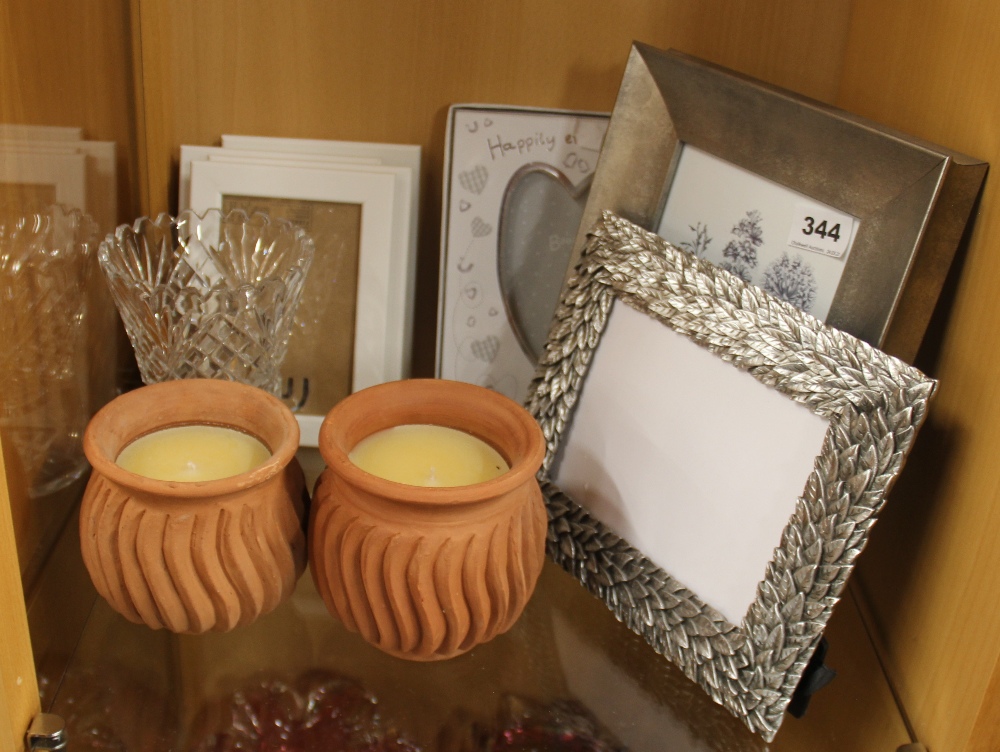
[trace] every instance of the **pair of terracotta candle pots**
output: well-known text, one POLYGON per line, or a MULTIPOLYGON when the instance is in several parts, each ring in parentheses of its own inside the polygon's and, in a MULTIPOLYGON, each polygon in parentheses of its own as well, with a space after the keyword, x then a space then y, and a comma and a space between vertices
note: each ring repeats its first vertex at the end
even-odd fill
POLYGON ((544 455, 544 439, 534 419, 515 402, 482 387, 441 380, 406 380, 372 387, 347 397, 327 415, 320 433, 320 450, 327 466, 316 485, 307 529, 308 497, 296 458, 300 430, 293 415, 279 400, 259 389, 228 381, 193 379, 155 384, 124 394, 101 410, 89 424, 83 446, 94 470, 82 503, 80 529, 84 561, 98 591, 115 610, 134 622, 182 633, 228 630, 252 621, 290 597, 308 559, 317 588, 331 613, 369 642, 392 655, 417 660, 438 660, 458 655, 511 628, 530 596, 543 565, 547 518, 535 475, 544 455), (434 424, 470 433, 496 449, 511 468, 495 478, 471 485, 437 488, 406 485, 365 472, 347 457, 361 440, 384 429, 405 424, 434 424), (126 470, 115 462, 124 448, 138 438, 169 426, 205 424, 231 427, 260 439, 272 453, 268 460, 251 471, 223 479, 195 482, 155 480, 126 470))

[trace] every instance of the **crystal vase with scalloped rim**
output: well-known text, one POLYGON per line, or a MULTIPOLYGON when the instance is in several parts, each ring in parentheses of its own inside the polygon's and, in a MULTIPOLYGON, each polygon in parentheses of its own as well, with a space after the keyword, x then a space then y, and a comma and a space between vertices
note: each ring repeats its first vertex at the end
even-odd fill
POLYGON ((144 217, 120 227, 101 244, 98 257, 132 345, 145 384, 184 378, 220 378, 244 383, 278 393, 281 364, 286 354, 293 321, 314 251, 314 243, 305 231, 284 220, 272 219, 263 214, 211 209, 202 216, 187 210, 174 217, 163 213, 154 219, 144 217))

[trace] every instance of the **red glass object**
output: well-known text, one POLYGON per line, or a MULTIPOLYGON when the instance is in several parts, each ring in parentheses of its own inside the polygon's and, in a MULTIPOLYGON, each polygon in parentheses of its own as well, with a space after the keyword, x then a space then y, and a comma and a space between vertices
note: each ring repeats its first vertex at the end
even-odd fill
POLYGON ((346 752, 420 752, 418 747, 404 739, 379 717, 376 699, 356 682, 326 671, 315 671, 293 680, 266 679, 251 687, 237 691, 220 706, 209 709, 208 715, 215 716, 214 728, 191 748, 197 752, 330 752, 334 750, 346 752))

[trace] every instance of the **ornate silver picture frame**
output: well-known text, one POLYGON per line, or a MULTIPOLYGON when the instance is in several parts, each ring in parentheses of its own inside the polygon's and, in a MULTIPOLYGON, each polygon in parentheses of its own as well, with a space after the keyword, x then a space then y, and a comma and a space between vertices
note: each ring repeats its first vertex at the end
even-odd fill
MULTIPOLYGON (((607 211, 589 234, 577 270, 566 285, 526 403, 547 437, 547 452, 540 474, 550 514, 548 554, 609 606, 616 616, 754 731, 771 740, 889 491, 924 419, 936 382, 912 367, 815 318, 607 211), (818 439, 801 478, 791 478, 796 490, 772 510, 750 508, 737 479, 730 511, 754 522, 786 507, 789 514, 760 536, 768 545, 765 561, 753 575, 746 612, 727 618, 715 604, 723 596, 707 596, 655 562, 648 552, 620 533, 633 513, 642 524, 630 527, 653 549, 677 526, 692 518, 692 504, 685 498, 669 501, 673 458, 656 450, 669 434, 687 441, 722 409, 709 401, 696 401, 692 418, 642 425, 656 420, 660 372, 654 375, 649 393, 635 393, 628 375, 652 366, 659 340, 626 341, 624 358, 605 338, 625 313, 659 336, 681 342, 693 352, 678 357, 703 358, 722 376, 734 376, 792 411, 818 439), (639 480, 657 508, 650 513, 631 509, 627 479, 602 466, 601 451, 585 456, 592 477, 611 476, 601 487, 622 493, 611 519, 602 519, 606 505, 582 502, 557 484, 574 443, 574 424, 590 400, 605 423, 586 434, 608 444, 625 435, 625 454, 639 456, 635 467, 659 481, 639 480), (603 356, 611 390, 587 394, 603 356), (821 420, 819 434, 808 421, 821 420)), ((701 547, 710 549, 706 567, 726 558, 729 545, 709 531, 701 547)), ((750 429, 765 453, 771 445, 769 412, 750 429)), ((711 577, 726 584, 743 574, 723 567, 711 577)), ((737 526, 733 541, 752 534, 737 526)))
MULTIPOLYGON (((648 230, 658 230, 684 150, 691 147, 758 177, 763 193, 768 185, 778 186, 854 220, 857 226, 825 322, 912 363, 988 169, 985 162, 906 135, 874 122, 684 54, 637 43, 632 47, 599 159, 567 273, 571 274, 587 231, 608 209, 648 230)), ((784 244, 792 217, 777 220, 778 231, 768 231, 767 243, 784 244)), ((728 226, 714 226, 717 244, 728 226)), ((720 184, 717 195, 732 189, 720 184)), ((667 237, 677 245, 681 238, 667 237)))

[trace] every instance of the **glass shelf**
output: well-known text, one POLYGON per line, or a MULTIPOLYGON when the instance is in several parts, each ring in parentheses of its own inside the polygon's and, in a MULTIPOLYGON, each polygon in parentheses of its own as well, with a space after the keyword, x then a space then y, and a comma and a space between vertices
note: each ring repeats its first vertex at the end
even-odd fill
POLYGON ((893 750, 909 741, 850 598, 842 602, 829 625, 830 663, 840 676, 816 695, 802 720, 787 716, 775 742, 769 748, 635 635, 619 624, 601 604, 554 564, 548 563, 525 613, 511 631, 461 657, 439 663, 412 663, 387 656, 347 631, 328 614, 307 572, 291 600, 250 626, 225 634, 179 636, 131 624, 98 599, 69 669, 57 691, 52 710, 68 720, 71 750, 245 750, 233 728, 246 716, 233 708, 243 702, 253 707, 261 724, 261 702, 287 710, 293 691, 276 692, 276 686, 343 688, 340 678, 353 679, 352 692, 363 688, 365 723, 377 715, 381 737, 403 746, 357 746, 369 752, 382 749, 469 752, 476 750, 629 750, 633 752, 791 750, 893 750), (562 739, 528 746, 495 743, 505 726, 525 731, 525 713, 543 728, 561 732, 562 739), (589 739, 604 738, 604 747, 589 739))
MULTIPOLYGON (((67 672, 54 692, 50 710, 67 720, 72 752, 115 750, 162 752, 169 750, 283 750, 287 752, 344 749, 344 740, 319 746, 250 744, 236 732, 250 722, 248 708, 264 727, 268 710, 296 718, 296 703, 309 695, 354 718, 355 729, 369 726, 384 746, 351 746, 345 749, 454 752, 557 752, 612 752, 758 752, 852 752, 891 751, 911 741, 850 593, 837 607, 825 633, 831 646, 826 661, 839 675, 815 696, 802 719, 787 716, 773 744, 766 745, 639 637, 618 622, 606 607, 557 566, 547 561, 535 592, 520 619, 509 632, 459 657, 443 662, 415 663, 387 656, 348 631, 327 612, 307 570, 289 601, 252 624, 225 634, 177 635, 130 623, 97 598, 67 672)), ((310 488, 323 467, 317 451, 305 449, 298 452, 310 488)))

